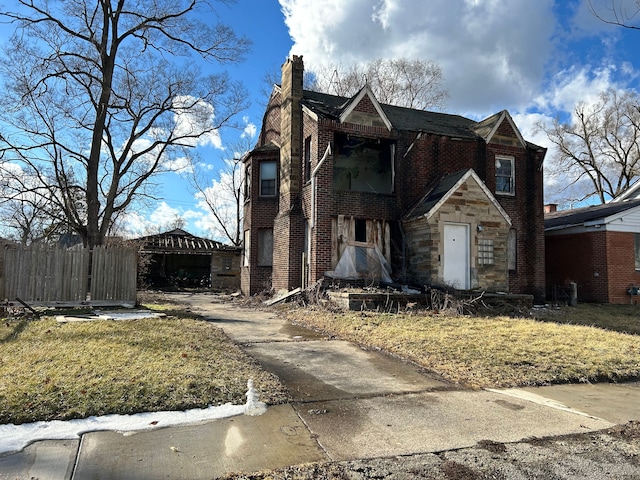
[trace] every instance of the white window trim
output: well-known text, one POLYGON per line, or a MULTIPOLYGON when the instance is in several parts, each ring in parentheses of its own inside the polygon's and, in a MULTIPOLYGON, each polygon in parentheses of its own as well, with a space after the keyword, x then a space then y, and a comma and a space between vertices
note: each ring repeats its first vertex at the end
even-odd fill
MULTIPOLYGON (((515 158, 511 156, 496 155, 495 158, 496 163, 498 160, 505 161, 510 161, 511 165, 511 182, 512 190, 509 192, 495 190, 496 195, 515 196, 515 171, 516 167, 515 162, 515 158)), ((496 171, 495 178, 499 177, 498 176, 496 171)))

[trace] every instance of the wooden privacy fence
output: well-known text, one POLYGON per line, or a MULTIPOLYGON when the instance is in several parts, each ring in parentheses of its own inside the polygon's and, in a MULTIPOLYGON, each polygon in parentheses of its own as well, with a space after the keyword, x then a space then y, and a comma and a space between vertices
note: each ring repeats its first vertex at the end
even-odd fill
POLYGON ((0 258, 0 300, 14 301, 18 298, 27 303, 94 302, 135 303, 136 297, 137 253, 134 249, 122 247, 95 247, 92 251, 88 249, 71 249, 31 247, 27 248, 8 248, 1 251, 0 258))

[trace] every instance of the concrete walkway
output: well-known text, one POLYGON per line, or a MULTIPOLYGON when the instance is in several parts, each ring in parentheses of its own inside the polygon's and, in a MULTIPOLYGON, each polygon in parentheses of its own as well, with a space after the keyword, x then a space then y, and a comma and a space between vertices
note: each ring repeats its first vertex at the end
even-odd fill
POLYGON ((424 453, 471 447, 482 441, 509 443, 533 437, 543 437, 600 430, 633 419, 640 420, 640 384, 606 385, 569 385, 553 387, 483 391, 470 391, 448 383, 434 375, 380 353, 363 350, 348 342, 333 340, 287 323, 273 313, 238 309, 214 301, 215 296, 200 295, 180 295, 180 300, 190 302, 194 311, 212 320, 268 370, 276 373, 290 390, 293 400, 292 404, 269 407, 267 413, 258 417, 234 417, 196 425, 160 429, 126 436, 115 432, 94 432, 83 435, 80 441, 38 441, 19 453, 0 457, 0 479, 36 478, 41 479, 209 479, 232 472, 277 468, 300 463, 334 461, 424 453))

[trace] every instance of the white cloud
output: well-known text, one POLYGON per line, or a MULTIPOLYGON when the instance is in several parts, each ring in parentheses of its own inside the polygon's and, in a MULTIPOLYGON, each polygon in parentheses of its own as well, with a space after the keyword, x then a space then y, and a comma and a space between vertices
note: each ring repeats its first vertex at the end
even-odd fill
POLYGON ((447 111, 483 117, 505 108, 522 109, 539 90, 545 71, 545 65, 553 50, 552 36, 557 26, 552 13, 553 0, 472 1, 468 0, 431 0, 425 3, 412 0, 383 0, 379 2, 356 0, 348 2, 332 0, 280 0, 290 34, 295 42, 291 53, 304 55, 306 68, 313 70, 319 63, 339 63, 366 62, 377 57, 403 57, 435 60, 443 69, 444 85, 450 92, 447 111))
POLYGON ((175 126, 174 133, 177 136, 187 136, 194 135, 198 138, 187 138, 180 142, 182 144, 194 147, 199 146, 210 146, 215 148, 222 149, 222 143, 218 130, 212 130, 215 117, 213 106, 205 101, 197 99, 191 96, 179 96, 173 99, 174 117, 175 126))

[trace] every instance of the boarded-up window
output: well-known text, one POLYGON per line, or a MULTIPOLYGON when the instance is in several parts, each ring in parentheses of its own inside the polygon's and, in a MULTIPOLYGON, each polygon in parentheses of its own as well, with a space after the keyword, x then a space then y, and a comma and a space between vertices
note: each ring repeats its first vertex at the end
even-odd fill
POLYGON ((635 239, 635 270, 640 270, 640 234, 636 233, 635 235, 634 233, 635 239))
POLYGON ((494 265, 494 244, 492 239, 478 239, 478 265, 494 265))
POLYGON ((260 229, 258 232, 258 266, 272 266, 273 262, 273 229, 260 229))
POLYGON ((508 235, 507 243, 508 265, 508 270, 516 270, 517 250, 517 244, 516 229, 510 229, 508 235))

